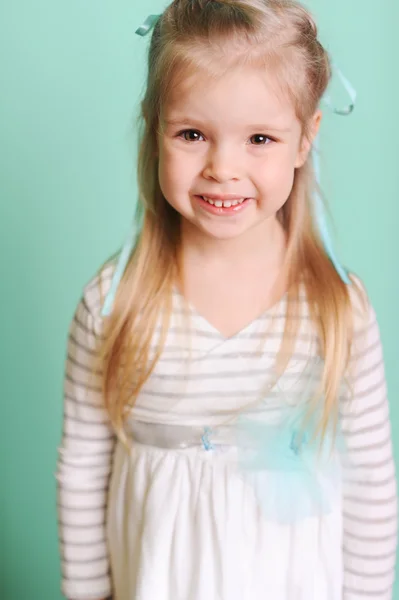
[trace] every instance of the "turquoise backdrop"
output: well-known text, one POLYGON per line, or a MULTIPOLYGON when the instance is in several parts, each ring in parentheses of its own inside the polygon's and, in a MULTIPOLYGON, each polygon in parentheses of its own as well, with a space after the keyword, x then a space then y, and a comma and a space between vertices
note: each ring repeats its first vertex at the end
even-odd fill
MULTIPOLYGON (((146 42, 133 33, 149 13, 159 13, 165 4, 159 0, 80 1, 38 0, 0 1, 0 186, 1 352, 2 412, 0 438, 2 481, 0 493, 0 597, 5 600, 59 600, 59 567, 56 522, 54 470, 61 429, 63 369, 67 328, 84 284, 89 280, 101 262, 117 249, 128 231, 136 187, 134 122, 145 73, 146 42)), ((397 365, 399 330, 399 275, 396 262, 399 251, 398 190, 399 91, 397 61, 399 54, 399 3, 395 0, 311 0, 309 4, 318 18, 322 39, 359 93, 357 109, 349 119, 326 114, 323 128, 324 185, 336 226, 340 257, 365 280, 378 315, 384 344, 396 456, 399 452, 399 369, 397 365)), ((335 97, 345 104, 346 98, 338 86, 334 86, 335 97)), ((399 586, 394 597, 399 600, 399 586)))

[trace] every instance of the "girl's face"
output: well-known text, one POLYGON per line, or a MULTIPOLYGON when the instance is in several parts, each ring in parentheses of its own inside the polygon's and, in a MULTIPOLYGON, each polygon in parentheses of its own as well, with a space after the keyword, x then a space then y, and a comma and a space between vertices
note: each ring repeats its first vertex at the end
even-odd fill
MULTIPOLYGON (((289 197, 293 185, 295 169, 304 165, 312 143, 302 137, 301 126, 288 99, 279 94, 274 81, 266 75, 251 67, 232 70, 217 81, 198 75, 187 78, 172 90, 161 116, 161 132, 158 139, 159 159, 159 181, 164 197, 180 215, 206 237, 216 239, 231 239, 259 227, 269 228, 276 224, 276 214, 289 197)), ((319 111, 314 117, 313 136, 317 133, 320 117, 319 111)))

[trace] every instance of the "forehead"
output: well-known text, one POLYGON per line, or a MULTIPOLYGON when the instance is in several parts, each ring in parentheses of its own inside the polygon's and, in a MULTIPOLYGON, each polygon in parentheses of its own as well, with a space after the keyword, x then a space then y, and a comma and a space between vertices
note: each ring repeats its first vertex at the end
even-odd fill
POLYGON ((297 122, 295 111, 288 94, 284 94, 276 78, 271 71, 247 66, 229 70, 219 77, 213 77, 206 72, 199 70, 192 74, 186 74, 179 77, 171 87, 162 108, 162 120, 166 121, 193 118, 215 125, 234 124, 238 126, 253 123, 268 123, 277 129, 289 129, 294 127, 297 122))

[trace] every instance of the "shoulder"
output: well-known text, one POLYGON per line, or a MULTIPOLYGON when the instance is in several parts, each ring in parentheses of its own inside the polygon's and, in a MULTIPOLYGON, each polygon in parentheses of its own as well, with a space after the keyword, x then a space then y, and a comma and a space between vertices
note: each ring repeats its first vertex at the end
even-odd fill
POLYGON ((362 279, 357 275, 350 273, 351 284, 348 287, 350 303, 351 314, 353 326, 353 332, 355 336, 366 332, 376 324, 377 319, 374 307, 370 299, 368 291, 366 286, 362 279))
POLYGON ((116 259, 112 259, 104 264, 90 280, 84 285, 82 293, 82 300, 84 300, 91 315, 96 319, 101 319, 101 313, 105 299, 110 289, 116 266, 116 259))
POLYGON ((75 310, 74 321, 84 325, 87 330, 99 334, 101 333, 103 326, 102 308, 106 297, 110 289, 113 277, 116 267, 116 259, 111 259, 102 265, 95 275, 90 278, 83 286, 78 304, 75 310))
MULTIPOLYGON (((342 283, 345 295, 341 295, 341 305, 344 310, 340 313, 336 314, 336 318, 342 319, 345 322, 347 329, 352 331, 355 335, 367 330, 376 319, 374 308, 370 300, 366 286, 360 277, 352 272, 348 273, 351 282, 347 285, 342 283)), ((301 311, 300 315, 304 321, 307 319, 312 323, 311 327, 314 328, 315 324, 311 317, 312 313, 306 289, 303 284, 300 288, 299 302, 301 311)))
POLYGON ((352 365, 358 365, 367 362, 382 362, 382 351, 379 326, 375 309, 369 297, 367 289, 364 283, 358 276, 351 274, 350 276, 352 283, 349 288, 352 323, 352 341, 350 354, 350 358, 352 365))

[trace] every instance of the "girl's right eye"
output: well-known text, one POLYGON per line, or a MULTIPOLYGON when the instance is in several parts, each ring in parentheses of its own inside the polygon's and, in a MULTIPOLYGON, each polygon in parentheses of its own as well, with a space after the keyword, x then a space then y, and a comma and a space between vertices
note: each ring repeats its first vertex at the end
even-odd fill
POLYGON ((178 135, 178 137, 182 137, 185 141, 192 142, 200 141, 198 140, 198 136, 202 137, 202 134, 195 130, 187 130, 181 131, 178 135), (196 136, 197 136, 197 137, 193 137, 196 136))

